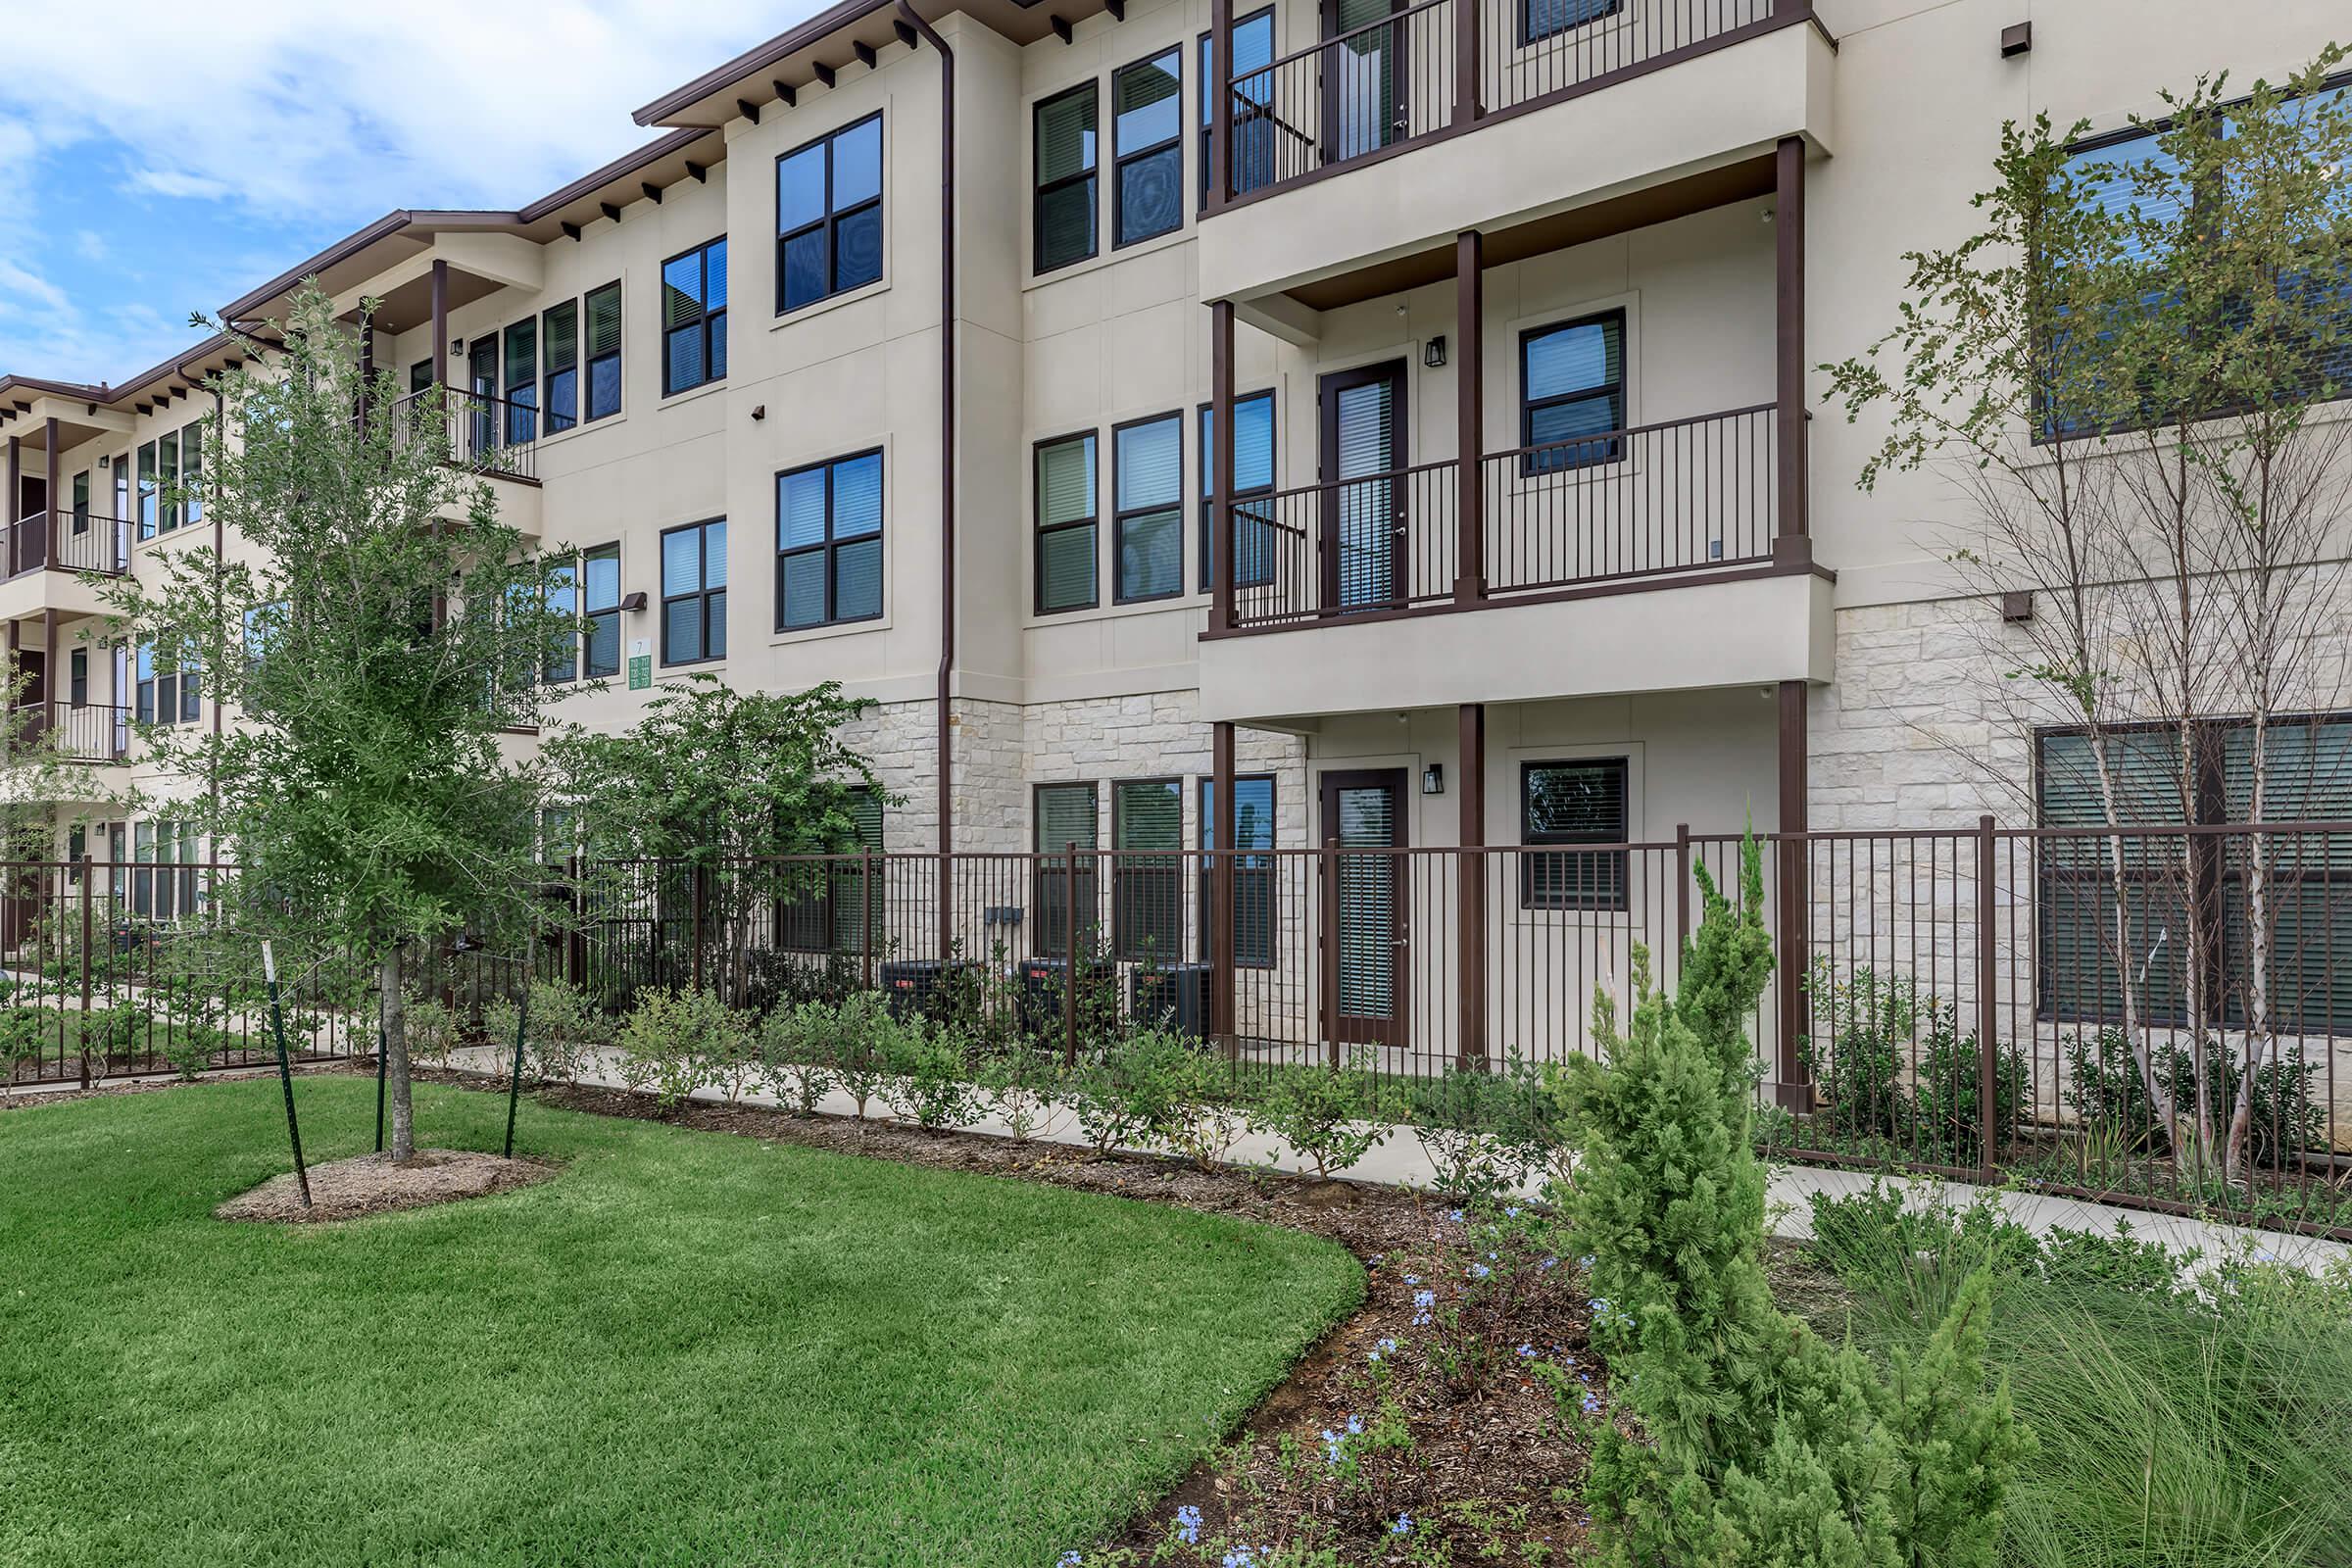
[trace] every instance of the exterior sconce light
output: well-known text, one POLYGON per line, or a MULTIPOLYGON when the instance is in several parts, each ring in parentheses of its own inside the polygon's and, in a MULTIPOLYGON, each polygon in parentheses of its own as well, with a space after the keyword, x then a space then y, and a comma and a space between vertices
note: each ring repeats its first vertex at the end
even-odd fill
POLYGON ((1444 768, 1442 763, 1432 762, 1423 769, 1421 780, 1421 792, 1427 796, 1442 796, 1445 792, 1444 768))
POLYGON ((642 612, 647 608, 648 596, 645 591, 636 591, 625 596, 620 602, 618 608, 624 612, 642 612))
POLYGON ((1443 368, 1447 362, 1446 338, 1441 334, 1430 338, 1425 345, 1423 359, 1425 367, 1432 368, 1443 368))

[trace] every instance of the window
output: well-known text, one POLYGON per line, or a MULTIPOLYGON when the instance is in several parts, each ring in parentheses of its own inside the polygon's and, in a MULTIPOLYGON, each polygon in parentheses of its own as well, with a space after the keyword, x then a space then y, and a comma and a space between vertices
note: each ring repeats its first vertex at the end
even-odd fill
POLYGON ((1182 225, 1181 48, 1177 46, 1150 59, 1118 69, 1112 75, 1114 154, 1114 246, 1123 246, 1172 231, 1182 225))
MULTIPOLYGON (((1236 112, 1231 129, 1233 185, 1236 196, 1271 182, 1273 177, 1274 122, 1267 112, 1273 80, 1265 72, 1274 59, 1274 12, 1271 6, 1233 21, 1231 28, 1238 83, 1230 88, 1236 112)), ((1221 83, 1213 57, 1213 34, 1200 34, 1202 152, 1200 161, 1200 203, 1206 208, 1214 166, 1207 152, 1207 134, 1221 83)))
POLYGON ((1033 234, 1035 271, 1042 273, 1093 256, 1097 248, 1097 85, 1091 81, 1037 103, 1034 112, 1035 185, 1033 234))
POLYGON ((1113 925, 1115 953, 1120 958, 1167 965, 1184 957, 1184 915, 1182 896, 1182 786, 1177 778, 1120 782, 1113 786, 1113 925))
POLYGON ((1531 45, 1621 12, 1624 0, 1520 0, 1521 45, 1531 45))
POLYGON ((76 648, 70 651, 69 669, 69 704, 75 709, 87 707, 88 697, 89 653, 86 648, 76 648))
MULTIPOLYGON (((808 866, 809 886, 797 889, 777 906, 778 947, 795 952, 864 953, 869 928, 879 946, 886 932, 881 901, 888 882, 880 867, 875 867, 872 910, 867 907, 866 868, 855 860, 835 859, 808 866)), ((882 802, 871 790, 861 786, 852 789, 849 809, 853 822, 853 842, 839 848, 844 855, 867 851, 879 857, 884 851, 882 802)))
POLYGON ((562 807, 542 807, 538 814, 538 840, 540 864, 552 866, 564 866, 577 851, 579 844, 578 826, 572 809, 562 807))
MULTIPOLYGON (((1250 500, 1270 495, 1274 487, 1275 399, 1271 390, 1235 399, 1235 493, 1234 570, 1236 587, 1261 586, 1274 581, 1276 533, 1270 509, 1246 506, 1250 500)), ((1201 521, 1199 548, 1200 582, 1205 592, 1215 589, 1211 543, 1212 512, 1209 503, 1214 484, 1214 405, 1203 404, 1200 410, 1201 521)))
POLYGON ((423 393, 431 389, 435 382, 432 360, 428 359, 415 363, 411 368, 409 375, 409 390, 412 395, 423 393))
POLYGON ((722 237, 664 262, 662 271, 663 385, 665 397, 724 378, 726 371, 726 239, 722 237))
POLYGON ((161 525, 160 497, 158 481, 158 443, 150 441, 140 445, 137 450, 137 514, 138 536, 142 541, 156 537, 161 525))
POLYGON ((551 435, 571 428, 577 423, 578 394, 578 302, 566 300, 549 308, 542 316, 542 334, 544 350, 542 407, 547 430, 551 435))
POLYGON ((192 424, 180 430, 180 476, 184 499, 184 520, 190 526, 202 521, 205 514, 205 498, 202 486, 204 464, 202 449, 203 429, 202 424, 192 424))
POLYGON ((1076 939, 1081 948, 1092 948, 1099 925, 1095 859, 1086 853, 1098 848, 1098 787, 1090 782, 1035 785, 1033 800, 1034 847, 1037 855, 1033 903, 1038 912, 1034 951, 1051 956, 1067 953, 1072 937, 1071 913, 1080 910, 1076 939), (1072 844, 1082 853, 1073 862, 1066 852, 1072 844))
POLYGON ((202 906, 199 884, 200 840, 193 824, 168 820, 133 823, 133 869, 130 874, 130 900, 133 914, 165 922, 199 911, 202 906), (175 866, 186 867, 176 871, 163 868, 175 866))
POLYGON ((140 445, 137 450, 137 537, 146 541, 201 520, 205 511, 199 487, 204 466, 201 424, 193 424, 140 445))
POLYGON ((1093 608, 1098 602, 1097 556, 1097 438, 1093 431, 1041 444, 1036 448, 1036 492, 1035 601, 1039 614, 1093 608))
POLYGON ((160 656, 153 642, 140 642, 135 654, 135 719, 139 724, 166 725, 197 721, 201 709, 201 669, 195 658, 175 659, 160 656))
POLYGON ((1113 432, 1115 602, 1128 603, 1177 596, 1183 593, 1181 415, 1173 413, 1116 427, 1113 432))
POLYGON ((504 334, 505 398, 505 443, 510 446, 526 445, 535 439, 537 432, 538 374, 537 322, 533 317, 507 325, 504 334))
MULTIPOLYGON (((1245 967, 1272 967, 1275 950, 1275 898, 1277 886, 1274 822, 1275 785, 1271 775, 1242 775, 1234 780, 1235 807, 1234 858, 1235 963, 1245 967)), ((1200 847, 1206 852, 1216 850, 1217 808, 1214 778, 1200 780, 1200 847)), ((1208 868, 1204 860, 1199 875, 1200 921, 1205 947, 1213 908, 1208 868)))
MULTIPOLYGON (((577 676, 580 636, 575 628, 567 628, 551 639, 540 672, 542 681, 552 683, 569 682, 577 676)), ((576 559, 556 564, 552 571, 548 592, 548 609, 551 613, 568 617, 577 615, 579 603, 578 586, 579 565, 576 559)))
POLYGON ((91 474, 87 469, 73 476, 71 531, 74 535, 79 536, 88 533, 91 505, 91 474))
POLYGON ((1521 769, 1521 895, 1522 907, 1533 909, 1624 910, 1627 906, 1628 858, 1626 850, 1574 853, 1542 853, 1532 847, 1580 844, 1624 845, 1629 837, 1627 758, 1530 762, 1521 769))
POLYGON ((879 113, 780 158, 777 165, 777 314, 783 314, 878 280, 883 273, 882 120, 879 113))
POLYGON ((1626 426, 1623 346, 1625 312, 1619 310, 1525 332, 1521 339, 1522 418, 1523 472, 1535 473, 1555 471, 1619 460, 1622 444, 1613 434, 1626 426), (1608 439, 1578 440, 1590 434, 1608 439))
MULTIPOLYGON (((2352 1031, 2352 992, 2339 978, 2352 964, 2352 922, 2340 918, 2343 868, 2352 862, 2352 841, 2335 834, 2278 835, 2263 861, 2244 838, 2127 835, 2123 837, 2123 904, 2120 941, 2113 840, 2108 835, 2047 838, 2036 843, 2038 1004, 2043 1015, 2067 1021, 2121 1019, 2124 985, 2131 984, 2143 1020, 2173 1028, 2187 1027, 2191 978, 2201 981, 2209 1028, 2245 1026, 2253 947, 2247 878, 2259 870, 2268 877, 2269 986, 2274 1027, 2288 1034, 2352 1031), (2187 940, 2191 903, 2205 914, 2202 953, 2187 940)), ((2147 825, 2242 823, 2251 819, 2257 747, 2252 726, 2238 719, 2200 720, 2191 731, 2186 780, 2179 726, 2155 723, 2109 733, 2106 749, 2118 821, 2147 825)), ((2261 746, 2266 822, 2352 819, 2352 714, 2271 720, 2261 746)), ((2043 731, 2035 737, 2038 820, 2043 827, 2097 826, 2108 822, 2090 738, 2077 731, 2043 731)))
POLYGON ((875 451, 781 473, 777 481, 777 630, 782 631, 879 617, 882 610, 882 454, 875 451))
POLYGON ((663 664, 684 664, 725 657, 726 524, 723 518, 668 530, 662 535, 662 636, 663 664))
POLYGON ((258 665, 284 623, 289 608, 288 602, 282 600, 249 607, 242 613, 242 639, 244 656, 249 665, 258 665))
POLYGON ((179 526, 182 516, 182 505, 176 493, 179 480, 178 461, 179 453, 178 432, 159 438, 157 475, 161 513, 159 532, 172 532, 179 526))
POLYGON ((621 295, 618 281, 590 292, 584 299, 586 329, 584 347, 587 359, 587 404, 585 418, 589 421, 618 414, 621 406, 621 295))
POLYGON ((581 557, 580 580, 583 608, 582 646, 582 670, 586 679, 607 679, 621 674, 620 603, 620 550, 616 543, 589 549, 581 557))

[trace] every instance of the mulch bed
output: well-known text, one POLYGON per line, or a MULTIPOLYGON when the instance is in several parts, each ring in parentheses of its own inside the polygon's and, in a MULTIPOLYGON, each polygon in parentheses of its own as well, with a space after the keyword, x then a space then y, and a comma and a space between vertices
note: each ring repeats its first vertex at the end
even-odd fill
POLYGON ((309 1166, 310 1203, 306 1206, 294 1172, 280 1174, 216 1207, 214 1216, 223 1220, 273 1223, 317 1223, 337 1221, 479 1198, 528 1185, 554 1175, 557 1167, 549 1163, 466 1151, 426 1149, 400 1162, 381 1152, 309 1166))

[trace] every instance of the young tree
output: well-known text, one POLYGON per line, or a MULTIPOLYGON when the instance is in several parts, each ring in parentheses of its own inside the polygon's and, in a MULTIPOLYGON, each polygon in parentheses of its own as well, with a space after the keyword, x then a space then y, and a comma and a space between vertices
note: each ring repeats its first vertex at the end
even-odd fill
MULTIPOLYGON (((550 798, 581 824, 583 849, 600 869, 634 885, 642 872, 656 878, 656 895, 701 897, 705 934, 730 958, 751 952, 756 925, 779 902, 811 890, 828 868, 788 858, 844 854, 861 848, 859 810, 893 803, 870 763, 841 739, 842 728, 871 709, 871 702, 844 697, 834 681, 798 693, 738 692, 707 675, 696 675, 652 700, 635 727, 619 734, 597 733, 569 723, 547 739, 543 752, 550 798)), ((590 901, 634 889, 583 889, 590 901)), ((738 985, 746 978, 729 963, 723 973, 738 985)))
POLYGON ((406 404, 394 375, 364 376, 358 336, 312 280, 301 286, 284 322, 241 338, 248 365, 208 380, 221 402, 206 427, 214 511, 230 545, 224 559, 206 544, 154 556, 152 581, 123 581, 109 591, 120 633, 153 645, 161 668, 200 669, 209 695, 232 716, 216 735, 208 726, 157 726, 142 733, 154 757, 203 789, 173 808, 199 825, 241 873, 223 892, 233 919, 296 952, 358 954, 371 966, 379 988, 395 1159, 416 1150, 402 992, 409 958, 418 946, 464 930, 511 929, 533 918, 535 770, 509 755, 509 732, 537 722, 552 694, 534 679, 550 648, 576 634, 576 621, 559 610, 560 568, 498 517, 489 484, 453 461, 450 416, 438 395, 406 404))
MULTIPOLYGON (((2225 729, 2248 755, 2244 820, 2265 821, 2278 802, 2308 798, 2331 764, 2284 715, 2340 706, 2344 693, 2341 524, 2352 511, 2352 431, 2313 412, 2352 386, 2352 103, 2324 84, 2345 56, 2333 45, 2291 80, 2233 99, 2220 76, 2165 98, 2165 115, 2111 153, 2075 153, 2087 126, 2006 125, 1979 229, 1951 249, 1910 253, 1909 298, 1893 330, 1831 371, 1834 400, 1886 420, 1886 437, 1859 474, 1866 491, 1890 471, 1936 465, 1949 471, 1973 506, 1936 539, 1963 591, 2033 593, 2032 618, 2010 625, 1977 622, 1986 660, 2008 679, 1997 707, 2016 731, 2073 726, 2100 827, 2193 821, 2225 729)), ((2243 841, 2246 964, 2226 981, 2211 970, 2221 910, 2201 889, 2204 848, 2115 832, 2105 839, 2106 897, 2098 931, 2142 1090, 2177 1150, 2234 1177, 2247 1152, 2252 1098, 2277 1048, 2274 877, 2292 844, 2260 834, 2243 841), (2194 1085, 2176 1085, 2151 1047, 2145 977, 2161 964, 2177 970, 2195 1058, 2194 1085), (2218 1015, 2225 984, 2250 1021, 2235 1104, 2214 1105, 2204 1022, 2218 1015), (2151 879, 2165 891, 2163 931, 2132 930, 2135 896, 2151 879)))

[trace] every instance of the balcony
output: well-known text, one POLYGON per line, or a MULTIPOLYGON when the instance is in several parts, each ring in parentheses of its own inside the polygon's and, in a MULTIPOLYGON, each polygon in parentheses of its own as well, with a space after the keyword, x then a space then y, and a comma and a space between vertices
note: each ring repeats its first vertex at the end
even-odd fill
POLYGON ((129 522, 89 513, 58 512, 35 514, 0 529, 0 621, 50 613, 73 617, 106 612, 102 580, 122 575, 129 556, 129 522))
POLYGON ((543 431, 543 414, 535 406, 487 393, 430 387, 402 397, 393 405, 396 444, 406 445, 432 430, 437 419, 446 433, 445 462, 491 481, 500 520, 535 539, 542 528, 537 466, 538 443, 543 431))
POLYGON ((49 759, 63 762, 93 764, 119 763, 128 757, 131 735, 131 710, 124 707, 51 701, 21 704, 11 709, 9 734, 13 746, 21 752, 38 749, 49 759))

